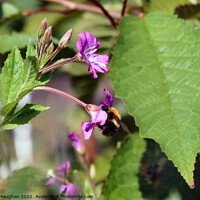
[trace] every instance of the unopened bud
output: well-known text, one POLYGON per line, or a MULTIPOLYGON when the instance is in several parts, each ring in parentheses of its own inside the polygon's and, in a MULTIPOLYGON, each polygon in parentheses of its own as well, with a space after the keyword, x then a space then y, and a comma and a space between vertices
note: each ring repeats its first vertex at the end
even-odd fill
POLYGON ((59 47, 61 48, 65 48, 66 47, 68 43, 71 38, 72 34, 72 29, 69 29, 63 36, 60 40, 59 43, 59 47))
POLYGON ((72 132, 72 133, 68 135, 69 140, 70 139, 78 153, 81 155, 85 155, 86 151, 83 143, 81 139, 77 133, 76 132, 72 132))
POLYGON ((43 43, 45 44, 50 43, 50 42, 52 39, 52 26, 48 27, 44 34, 43 39, 43 43))
POLYGON ((47 53, 50 54, 53 52, 54 48, 53 42, 51 42, 47 49, 47 53))
POLYGON ((92 179, 95 179, 96 175, 96 171, 95 166, 94 164, 91 164, 90 169, 90 175, 92 179))
POLYGON ((47 22, 46 18, 44 18, 41 23, 38 29, 37 33, 39 38, 43 36, 47 27, 47 22))

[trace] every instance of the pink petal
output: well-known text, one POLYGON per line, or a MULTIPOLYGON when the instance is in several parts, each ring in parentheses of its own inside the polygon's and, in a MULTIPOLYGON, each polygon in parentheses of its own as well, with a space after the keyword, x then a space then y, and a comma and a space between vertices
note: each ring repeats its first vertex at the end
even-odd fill
MULTIPOLYGON (((80 195, 80 187, 76 186, 71 183, 69 183, 68 185, 67 183, 67 188, 66 195, 80 195)), ((77 198, 78 200, 78 197, 77 198)))
POLYGON ((46 185, 50 185, 55 184, 56 180, 56 177, 53 177, 49 179, 45 184, 46 185))
POLYGON ((64 192, 65 189, 67 189, 67 185, 62 184, 59 190, 60 195, 62 192, 64 192))
POLYGON ((91 123, 91 120, 90 122, 82 122, 81 129, 82 129, 83 137, 86 141, 87 140, 91 137, 94 127, 94 125, 95 124, 91 123))
POLYGON ((95 118, 93 123, 95 124, 104 125, 106 121, 108 116, 106 112, 102 110, 98 111, 95 118))

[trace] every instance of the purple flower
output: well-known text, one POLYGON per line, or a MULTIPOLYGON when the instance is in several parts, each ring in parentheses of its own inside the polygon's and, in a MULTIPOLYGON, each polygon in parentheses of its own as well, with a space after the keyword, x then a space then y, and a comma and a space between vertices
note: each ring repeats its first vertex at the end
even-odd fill
POLYGON ((86 154, 85 153, 85 148, 83 143, 79 136, 76 132, 72 132, 69 136, 68 134, 68 138, 70 139, 74 146, 77 151, 82 155, 86 154))
POLYGON ((80 40, 77 41, 76 46, 80 53, 79 56, 81 56, 81 60, 86 61, 89 66, 88 71, 93 73, 93 78, 97 78, 98 77, 96 71, 98 71, 102 73, 106 73, 109 70, 106 65, 108 65, 109 59, 110 58, 106 55, 102 55, 96 54, 95 53, 100 45, 100 44, 95 37, 91 35, 90 31, 86 32, 88 33, 81 33, 77 36, 79 36, 80 40))
POLYGON ((93 132, 94 128, 95 125, 99 125, 103 126, 106 122, 108 117, 107 112, 103 110, 102 109, 103 106, 112 107, 113 102, 113 98, 111 94, 108 90, 104 89, 105 92, 106 90, 106 95, 105 99, 100 106, 92 105, 93 104, 88 104, 86 107, 86 109, 91 116, 91 120, 88 122, 82 122, 82 124, 81 126, 84 139, 87 140, 90 138, 93 132))
MULTIPOLYGON (((50 178, 46 183, 45 185, 50 185, 55 184, 57 180, 61 180, 65 182, 65 183, 61 185, 59 192, 60 194, 65 191, 66 188, 66 195, 76 195, 80 194, 80 187, 76 186, 71 183, 66 179, 67 173, 71 166, 70 161, 67 161, 67 162, 57 167, 55 171, 55 177, 50 178)), ((76 199, 78 200, 78 198, 76 199)))

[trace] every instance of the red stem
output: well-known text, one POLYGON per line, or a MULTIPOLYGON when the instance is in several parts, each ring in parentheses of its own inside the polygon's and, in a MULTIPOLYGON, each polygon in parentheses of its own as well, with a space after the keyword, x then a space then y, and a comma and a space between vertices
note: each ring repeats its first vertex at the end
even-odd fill
POLYGON ((122 18, 124 16, 127 3, 127 0, 124 0, 123 5, 122 11, 121 14, 122 18))
POLYGON ((45 64, 42 69, 49 65, 50 61, 51 62, 61 49, 59 46, 58 46, 53 55, 45 64))
POLYGON ((72 100, 73 101, 77 103, 85 108, 87 104, 86 104, 80 100, 70 95, 69 94, 62 91, 58 90, 54 88, 44 86, 40 86, 33 89, 35 90, 39 90, 48 91, 54 93, 55 93, 62 96, 72 100))
POLYGON ((40 53, 39 62, 40 64, 41 62, 44 51, 45 47, 45 44, 42 44, 42 48, 40 53))
POLYGON ((57 68, 58 67, 68 63, 76 60, 76 57, 74 57, 69 59, 68 59, 54 64, 48 67, 44 68, 43 69, 39 71, 38 75, 40 75, 50 71, 57 68))
POLYGON ((117 24, 114 19, 102 5, 102 4, 95 0, 87 0, 89 1, 96 5, 97 6, 102 10, 104 14, 110 21, 114 28, 117 28, 117 24))

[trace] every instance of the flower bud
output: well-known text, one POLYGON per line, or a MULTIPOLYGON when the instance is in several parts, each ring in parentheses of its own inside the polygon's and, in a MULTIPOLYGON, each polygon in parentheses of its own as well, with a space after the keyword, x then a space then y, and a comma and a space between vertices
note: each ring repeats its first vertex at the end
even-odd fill
POLYGON ((45 32, 45 31, 47 27, 47 22, 46 18, 44 18, 41 23, 38 29, 37 33, 39 38, 42 37, 45 32))
POLYGON ((72 34, 72 29, 69 29, 63 36, 60 40, 59 43, 59 47, 61 48, 65 48, 66 47, 68 43, 71 38, 72 34))
POLYGON ((52 26, 48 27, 44 34, 43 39, 43 43, 45 44, 50 43, 50 42, 52 39, 52 26))
POLYGON ((72 132, 69 136, 68 134, 68 137, 71 141, 73 144, 75 148, 78 152, 79 153, 82 155, 85 155, 86 151, 85 153, 85 148, 83 143, 79 136, 76 132, 72 132))
POLYGON ((51 42, 47 49, 47 52, 49 55, 53 52, 54 48, 53 42, 51 42))

